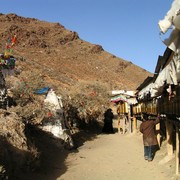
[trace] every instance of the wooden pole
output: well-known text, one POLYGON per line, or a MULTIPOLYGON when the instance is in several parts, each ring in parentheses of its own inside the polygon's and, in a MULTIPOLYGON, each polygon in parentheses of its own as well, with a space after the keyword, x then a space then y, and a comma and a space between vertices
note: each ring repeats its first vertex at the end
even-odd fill
POLYGON ((172 136, 172 123, 170 121, 166 120, 165 122, 166 126, 166 130, 167 140, 167 153, 170 157, 171 156, 173 155, 173 151, 172 136))
POLYGON ((132 117, 128 116, 129 122, 129 133, 132 133, 132 123, 131 118, 132 117))
POLYGON ((176 175, 180 174, 179 173, 179 128, 180 127, 176 126, 176 175))
POLYGON ((157 140, 160 148, 160 124, 159 122, 156 126, 156 131, 158 132, 157 135, 157 140))
POLYGON ((128 104, 128 113, 129 127, 129 133, 132 133, 132 123, 131 119, 130 106, 128 104))
POLYGON ((123 134, 125 134, 125 128, 126 124, 125 126, 126 120, 126 118, 124 114, 123 117, 123 134))
POLYGON ((135 116, 133 116, 133 133, 136 133, 137 131, 137 120, 135 116))
POLYGON ((120 119, 120 115, 118 115, 118 132, 120 135, 120 130, 121 126, 120 121, 121 117, 120 119))

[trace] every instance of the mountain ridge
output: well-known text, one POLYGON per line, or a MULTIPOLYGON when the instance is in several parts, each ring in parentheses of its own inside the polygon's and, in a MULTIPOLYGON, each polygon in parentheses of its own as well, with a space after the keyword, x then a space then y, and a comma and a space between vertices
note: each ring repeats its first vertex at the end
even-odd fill
POLYGON ((77 32, 65 29, 65 27, 59 23, 53 23, 32 18, 26 18, 13 14, 0 14, 0 21, 2 26, 0 27, 1 47, 1 53, 5 50, 2 48, 6 45, 7 39, 15 34, 17 35, 17 41, 15 46, 13 49, 13 54, 17 59, 17 67, 24 71, 28 69, 35 70, 33 69, 39 70, 39 74, 43 74, 45 81, 54 87, 60 86, 63 91, 71 90, 71 88, 79 82, 83 82, 88 84, 88 82, 99 82, 111 89, 116 89, 135 90, 139 85, 147 76, 151 76, 153 74, 130 62, 125 60, 124 60, 104 50, 101 45, 93 44, 81 39, 80 38, 77 32))

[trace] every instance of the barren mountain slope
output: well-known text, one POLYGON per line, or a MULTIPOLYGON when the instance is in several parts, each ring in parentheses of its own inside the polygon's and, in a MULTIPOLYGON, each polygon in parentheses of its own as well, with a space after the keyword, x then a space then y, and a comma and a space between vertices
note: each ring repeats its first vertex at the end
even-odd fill
MULTIPOLYGON (((12 49, 12 54, 16 59, 15 74, 6 78, 6 85, 8 89, 12 90, 13 98, 17 105, 0 112, 1 116, 0 133, 0 145, 2 152, 0 155, 0 178, 6 174, 10 177, 14 177, 22 171, 22 167, 26 170, 33 170, 41 167, 40 161, 44 162, 44 158, 38 154, 44 154, 37 137, 37 131, 33 129, 47 117, 46 108, 43 109, 44 97, 34 94, 34 90, 41 87, 48 86, 54 89, 59 94, 63 96, 64 111, 69 120, 78 123, 87 127, 86 125, 97 125, 94 121, 102 121, 104 111, 109 105, 109 91, 116 89, 135 90, 144 80, 147 76, 151 76, 152 74, 128 61, 118 58, 111 54, 103 50, 102 46, 89 43, 79 38, 78 33, 65 29, 60 23, 53 23, 42 21, 32 18, 26 18, 18 16, 14 14, 0 14, 0 54, 5 51, 6 44, 16 33, 17 40, 12 49)), ((49 134, 43 135, 48 138, 52 144, 49 134)), ((46 155, 47 146, 43 144, 46 155)))
POLYGON ((72 89, 74 85, 85 83, 94 82, 101 83, 112 89, 121 89, 134 90, 146 77, 151 75, 151 73, 129 62, 115 56, 103 50, 102 46, 89 43, 79 38, 78 33, 65 29, 60 23, 53 23, 36 20, 38 19, 20 17, 14 14, 6 14, 8 15, 0 14, 0 22, 1 52, 5 49, 5 45, 9 37, 12 37, 15 33, 17 36, 17 41, 12 53, 17 59, 17 68, 21 71, 31 70, 32 72, 37 69, 46 82, 52 86, 59 87, 63 90, 67 91, 72 89))

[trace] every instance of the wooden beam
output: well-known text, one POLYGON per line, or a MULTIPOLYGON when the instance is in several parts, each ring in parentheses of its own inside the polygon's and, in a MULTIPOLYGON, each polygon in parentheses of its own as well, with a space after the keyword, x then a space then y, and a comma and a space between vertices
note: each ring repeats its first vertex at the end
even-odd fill
POLYGON ((156 126, 156 131, 158 132, 157 135, 157 139, 159 147, 160 147, 160 124, 159 122, 156 126))
POLYGON ((179 128, 180 127, 176 126, 176 175, 179 175, 179 128))
POLYGON ((127 133, 126 132, 126 125, 127 119, 125 115, 123 115, 123 134, 127 133))
POLYGON ((118 115, 118 125, 117 123, 118 129, 118 133, 121 134, 120 127, 121 129, 121 122, 120 124, 121 120, 120 115, 118 115))
POLYGON ((133 116, 133 133, 136 133, 137 131, 137 120, 135 116, 133 116))
POLYGON ((128 111, 128 116, 129 128, 129 133, 132 133, 132 123, 130 113, 128 111))
POLYGON ((167 142, 167 154, 170 156, 174 155, 173 154, 173 146, 172 137, 172 133, 173 127, 171 122, 167 120, 165 122, 166 126, 166 130, 167 142))

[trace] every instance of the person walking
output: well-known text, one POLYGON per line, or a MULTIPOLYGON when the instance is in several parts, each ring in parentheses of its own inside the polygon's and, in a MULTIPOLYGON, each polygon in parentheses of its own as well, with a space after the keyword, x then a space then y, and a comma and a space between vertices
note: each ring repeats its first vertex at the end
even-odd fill
POLYGON ((157 117, 156 120, 149 119, 149 115, 147 113, 143 113, 142 116, 143 121, 142 122, 140 126, 140 131, 143 135, 144 152, 144 156, 145 160, 148 160, 149 162, 153 160, 155 153, 158 147, 158 143, 156 133, 155 127, 160 121, 160 116, 157 117))
POLYGON ((104 114, 104 125, 102 131, 104 133, 114 133, 113 126, 113 120, 114 116, 111 108, 109 108, 109 110, 108 108, 104 114))

